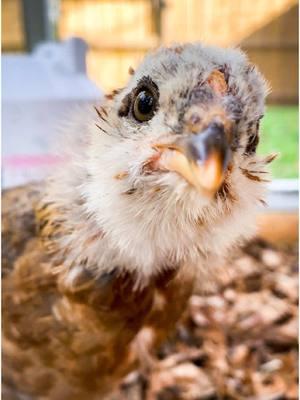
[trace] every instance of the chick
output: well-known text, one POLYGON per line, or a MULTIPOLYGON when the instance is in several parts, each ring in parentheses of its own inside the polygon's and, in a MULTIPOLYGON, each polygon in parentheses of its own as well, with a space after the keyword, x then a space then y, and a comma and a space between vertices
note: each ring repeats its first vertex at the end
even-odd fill
POLYGON ((216 265, 237 245, 255 232, 255 213, 264 196, 266 177, 265 165, 274 157, 261 158, 256 153, 267 87, 262 76, 241 51, 204 46, 197 43, 160 49, 148 55, 124 88, 110 94, 93 110, 84 108, 74 119, 66 135, 74 138, 60 145, 65 151, 64 162, 47 181, 6 191, 3 196, 3 242, 2 261, 4 276, 2 283, 3 305, 3 394, 5 399, 41 399, 62 400, 102 399, 117 386, 123 376, 137 366, 140 359, 146 359, 173 328, 184 309, 195 284, 203 286, 212 279, 216 265))

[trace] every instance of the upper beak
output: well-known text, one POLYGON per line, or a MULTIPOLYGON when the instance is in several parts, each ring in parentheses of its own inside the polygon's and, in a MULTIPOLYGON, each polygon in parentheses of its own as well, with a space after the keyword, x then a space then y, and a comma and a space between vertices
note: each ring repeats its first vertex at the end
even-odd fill
POLYGON ((157 147, 167 147, 173 151, 166 153, 163 162, 164 167, 169 170, 177 172, 200 191, 213 194, 218 190, 222 183, 231 157, 231 150, 222 124, 214 122, 208 125, 206 129, 198 133, 189 135, 187 138, 180 138, 170 146, 161 145, 157 147))

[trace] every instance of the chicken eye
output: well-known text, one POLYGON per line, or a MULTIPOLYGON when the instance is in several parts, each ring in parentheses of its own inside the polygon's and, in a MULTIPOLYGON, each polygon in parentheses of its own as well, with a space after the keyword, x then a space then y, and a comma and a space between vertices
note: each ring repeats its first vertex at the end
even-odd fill
POLYGON ((156 100, 151 92, 147 90, 142 90, 137 96, 134 102, 133 110, 133 114, 136 120, 143 122, 150 120, 153 117, 156 105, 156 100))

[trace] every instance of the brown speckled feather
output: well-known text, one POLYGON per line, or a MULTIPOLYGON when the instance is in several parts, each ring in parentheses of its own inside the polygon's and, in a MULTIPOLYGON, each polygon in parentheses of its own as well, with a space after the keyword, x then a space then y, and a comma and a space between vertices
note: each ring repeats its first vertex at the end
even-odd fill
MULTIPOLYGON (((145 327, 151 327, 154 341, 150 345, 158 344, 173 326, 190 294, 191 284, 183 285, 180 277, 176 277, 176 273, 165 273, 156 278, 144 289, 134 290, 134 278, 127 273, 118 274, 117 268, 96 278, 88 270, 83 270, 73 283, 72 288, 65 286, 64 281, 53 265, 53 261, 40 239, 37 227, 41 222, 36 220, 36 209, 40 199, 40 189, 37 185, 18 188, 4 192, 2 206, 3 215, 2 248, 2 261, 4 276, 2 283, 3 307, 3 387, 3 398, 8 400, 17 399, 49 399, 53 400, 82 399, 103 399, 104 393, 109 392, 136 363, 138 356, 135 352, 134 337, 145 327), (179 291, 180 285, 184 290, 179 291)), ((39 217, 41 213, 39 204, 39 217)))

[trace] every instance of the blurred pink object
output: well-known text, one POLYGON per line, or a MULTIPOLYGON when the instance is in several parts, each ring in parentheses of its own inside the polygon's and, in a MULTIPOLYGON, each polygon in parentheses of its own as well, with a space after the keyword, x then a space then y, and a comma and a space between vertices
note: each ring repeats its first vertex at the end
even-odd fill
POLYGON ((3 157, 3 167, 14 168, 19 168, 23 167, 27 168, 38 167, 43 167, 57 164, 64 161, 61 157, 47 154, 45 155, 15 155, 3 157))
POLYGON ((32 181, 37 181, 45 178, 49 173, 53 167, 65 161, 63 158, 53 155, 49 154, 29 155, 23 154, 25 155, 20 154, 16 155, 6 156, 2 158, 2 170, 3 174, 2 178, 5 177, 6 187, 18 186, 27 182, 32 181))

